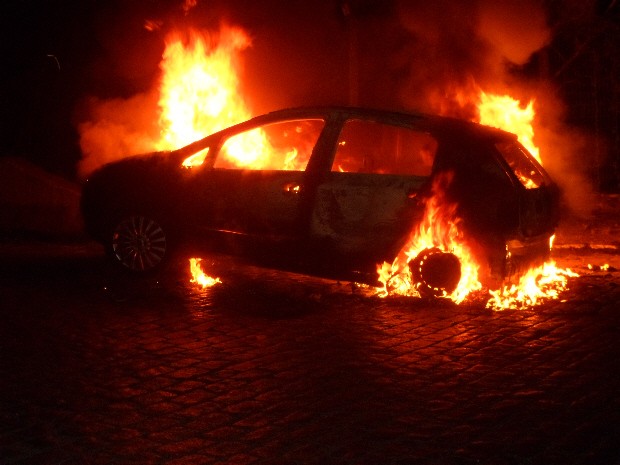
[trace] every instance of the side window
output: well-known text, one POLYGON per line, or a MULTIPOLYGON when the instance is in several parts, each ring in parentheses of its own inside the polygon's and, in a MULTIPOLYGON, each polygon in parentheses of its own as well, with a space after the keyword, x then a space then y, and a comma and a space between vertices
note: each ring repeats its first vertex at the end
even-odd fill
POLYGON ((214 168, 228 168, 264 170, 304 170, 307 164, 324 125, 324 120, 308 119, 306 120, 294 120, 284 121, 262 126, 231 136, 223 145, 214 163, 214 168))
POLYGON ((363 120, 350 120, 345 123, 339 138, 332 171, 385 174, 430 176, 438 144, 434 138, 427 133, 404 127, 363 120))
POLYGON ((527 153, 524 147, 515 141, 498 142, 495 145, 514 173, 526 189, 530 189, 537 188, 548 183, 548 179, 546 179, 544 173, 537 165, 532 156, 527 153))

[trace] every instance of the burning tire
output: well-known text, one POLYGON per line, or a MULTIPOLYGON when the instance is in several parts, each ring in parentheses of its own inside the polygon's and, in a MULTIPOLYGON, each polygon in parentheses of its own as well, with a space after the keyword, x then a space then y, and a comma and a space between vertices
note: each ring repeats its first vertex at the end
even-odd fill
POLYGON ((416 283, 420 294, 424 296, 441 296, 451 294, 457 287, 461 277, 461 266, 460 261, 456 255, 448 252, 444 252, 437 248, 433 248, 422 250, 409 264, 414 283, 416 283))
POLYGON ((140 274, 151 272, 160 268, 169 255, 169 239, 164 228, 159 222, 148 216, 140 215, 131 215, 117 222, 112 229, 108 252, 114 262, 122 268, 135 273, 140 274))

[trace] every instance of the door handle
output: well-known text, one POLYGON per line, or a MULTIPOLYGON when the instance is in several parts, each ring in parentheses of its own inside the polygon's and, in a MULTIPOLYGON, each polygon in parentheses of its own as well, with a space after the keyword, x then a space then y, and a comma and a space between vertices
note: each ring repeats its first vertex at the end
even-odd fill
POLYGON ((298 195, 300 193, 301 189, 301 184, 297 182, 288 182, 283 185, 283 192, 286 194, 294 195, 298 195))
POLYGON ((410 200, 416 200, 419 194, 419 191, 415 189, 411 188, 407 191, 407 198, 410 200))

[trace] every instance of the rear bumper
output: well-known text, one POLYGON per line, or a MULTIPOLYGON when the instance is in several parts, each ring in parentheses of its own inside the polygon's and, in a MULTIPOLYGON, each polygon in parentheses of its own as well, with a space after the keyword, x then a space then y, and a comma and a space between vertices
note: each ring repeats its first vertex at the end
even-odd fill
POLYGON ((540 266, 550 258, 550 242, 551 234, 544 234, 529 238, 523 238, 508 240, 506 244, 506 258, 504 278, 507 280, 517 279, 529 269, 535 267, 540 266))

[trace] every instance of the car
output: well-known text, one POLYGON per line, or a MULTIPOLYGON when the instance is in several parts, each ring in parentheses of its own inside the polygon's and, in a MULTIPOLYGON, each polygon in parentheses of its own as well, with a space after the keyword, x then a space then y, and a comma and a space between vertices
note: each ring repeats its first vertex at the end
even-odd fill
MULTIPOLYGON (((258 116, 203 138, 177 150, 129 157, 100 167, 85 181, 80 204, 87 233, 102 244, 110 260, 120 269, 139 275, 158 272, 176 253, 191 256, 207 253, 230 254, 262 266, 341 280, 377 284, 377 264, 391 263, 411 238, 412 232, 428 214, 429 200, 441 194, 442 203, 455 206, 451 212, 461 238, 468 243, 480 268, 480 281, 496 283, 548 257, 551 239, 559 219, 559 190, 554 182, 513 133, 454 118, 411 112, 337 106, 284 109, 258 116)), ((447 288, 459 273, 459 259, 451 251, 429 246, 423 256, 438 255, 418 278, 447 288)), ((421 255, 410 262, 421 263, 421 255)))

